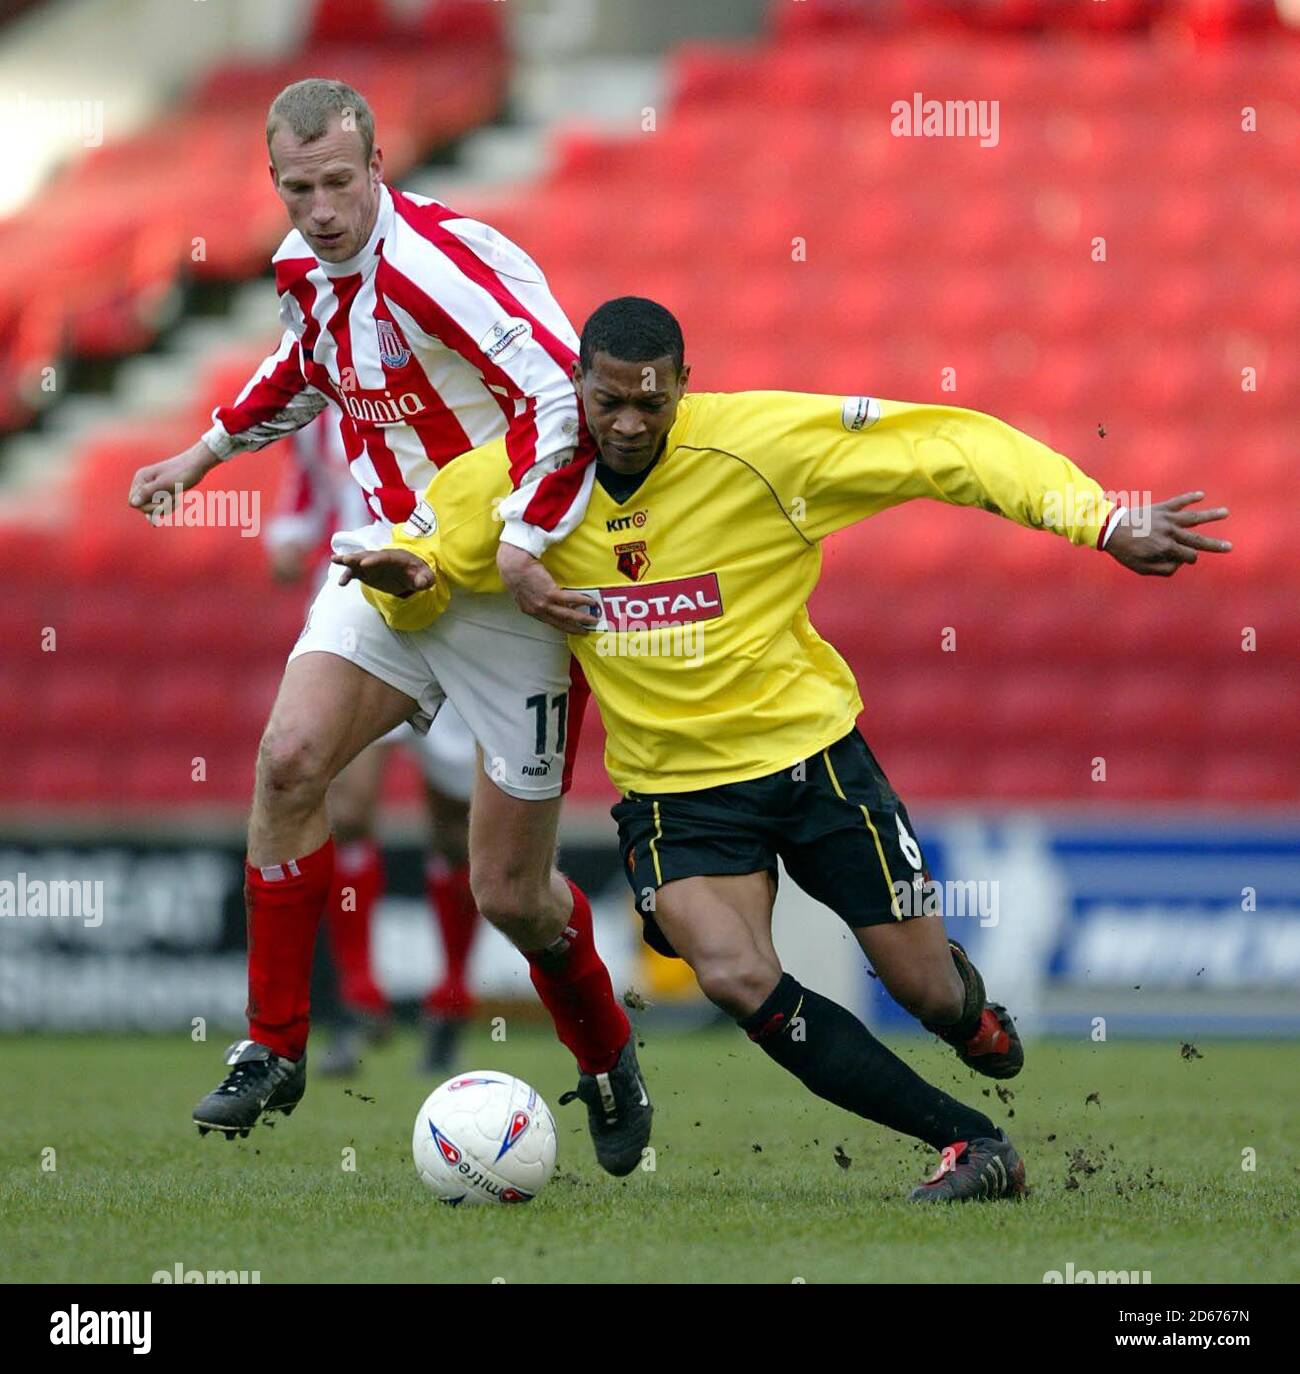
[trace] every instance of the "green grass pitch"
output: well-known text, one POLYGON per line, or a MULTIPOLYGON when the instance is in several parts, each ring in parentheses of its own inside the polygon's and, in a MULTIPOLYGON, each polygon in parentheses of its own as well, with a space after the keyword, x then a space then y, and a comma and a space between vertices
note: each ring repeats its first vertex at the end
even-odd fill
POLYGON ((414 1113, 432 1084, 413 1072, 417 1044, 409 1033, 370 1055, 360 1076, 346 1085, 316 1077, 295 1116, 234 1143, 196 1135, 189 1108, 219 1077, 221 1043, 145 1037, 5 1037, 0 1044, 5 1079, 0 1161, 0 1280, 146 1283, 158 1269, 258 1270, 261 1282, 1041 1282, 1046 1270, 1150 1270, 1152 1283, 1294 1281, 1300 1273, 1300 1183, 1293 1045, 1200 1041, 1201 1058, 1184 1058, 1173 1041, 1030 1044, 1026 1068, 1003 1102, 994 1084, 968 1073, 935 1040, 897 1040, 894 1045, 917 1070, 1005 1124, 1026 1160, 1032 1195, 1020 1203, 920 1209, 904 1202, 906 1190, 933 1168, 933 1153, 816 1100, 731 1029, 690 1034, 645 1033, 641 1060, 657 1106, 653 1166, 616 1181, 596 1168, 580 1103, 558 1110, 557 1097, 574 1082, 566 1053, 541 1030, 511 1031, 503 1044, 477 1030, 463 1054, 464 1067, 505 1069, 531 1081, 555 1109, 560 1130, 559 1174, 528 1207, 446 1209, 419 1185, 408 1154, 414 1113))

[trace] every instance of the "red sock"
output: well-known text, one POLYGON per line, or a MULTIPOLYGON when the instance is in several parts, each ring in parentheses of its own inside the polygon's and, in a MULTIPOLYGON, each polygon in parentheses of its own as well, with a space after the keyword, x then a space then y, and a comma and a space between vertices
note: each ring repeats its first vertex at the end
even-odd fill
POLYGON ((373 980, 370 955, 370 934, 373 909, 384 888, 384 869, 381 851, 373 841, 367 838, 338 846, 335 858, 334 881, 329 895, 327 930, 338 979, 340 1000, 348 1009, 380 1014, 387 1012, 387 999, 373 980))
POLYGON ((428 1013, 458 1018, 466 1017, 474 1004, 467 980, 469 956, 478 930, 479 917, 471 892, 467 861, 453 866, 443 859, 435 857, 426 868, 427 893, 441 934, 445 958, 445 970, 442 980, 424 999, 423 1010, 428 1013))
POLYGON ((552 1017, 559 1038, 574 1055, 582 1072, 593 1074, 611 1070, 630 1034, 630 1022, 614 997, 609 974, 595 947, 591 907, 586 896, 574 882, 565 878, 573 896, 573 911, 563 936, 549 948, 525 953, 534 987, 552 1017))
POLYGON ((261 868, 245 865, 249 985, 248 1017, 250 1038, 270 1047, 276 1053, 297 1061, 305 1051, 309 1026, 310 984, 314 947, 319 924, 329 894, 334 859, 332 838, 311 854, 298 859, 261 868))

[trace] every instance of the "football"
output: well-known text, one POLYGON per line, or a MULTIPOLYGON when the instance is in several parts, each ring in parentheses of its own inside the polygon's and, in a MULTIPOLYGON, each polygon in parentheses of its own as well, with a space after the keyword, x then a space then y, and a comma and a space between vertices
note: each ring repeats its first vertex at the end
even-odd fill
POLYGON ((556 1125, 546 1103, 532 1086, 508 1074, 491 1071, 471 1071, 452 1078, 433 1091, 420 1108, 414 1126, 412 1146, 417 1175, 439 1200, 450 1205, 528 1202, 546 1185, 554 1169, 557 1149, 556 1125))

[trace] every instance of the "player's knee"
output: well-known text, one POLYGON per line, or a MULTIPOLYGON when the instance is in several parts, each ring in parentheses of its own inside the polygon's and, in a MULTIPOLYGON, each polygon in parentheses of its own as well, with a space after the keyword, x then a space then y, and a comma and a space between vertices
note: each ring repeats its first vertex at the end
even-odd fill
POLYGON ((324 753, 308 735, 297 730, 268 728, 261 741, 257 759, 257 782, 259 790, 272 804, 313 807, 322 800, 332 779, 324 753))
POLYGON ((505 867, 488 873, 471 873, 471 890, 477 908, 485 919, 522 950, 541 947, 561 935, 564 925, 563 917, 549 898, 549 885, 538 881, 535 875, 505 867))
POLYGON ((697 959, 695 969, 696 977, 702 992, 715 1005, 738 1020, 749 1016, 759 1009, 780 978, 781 969, 756 955, 718 955, 697 959))

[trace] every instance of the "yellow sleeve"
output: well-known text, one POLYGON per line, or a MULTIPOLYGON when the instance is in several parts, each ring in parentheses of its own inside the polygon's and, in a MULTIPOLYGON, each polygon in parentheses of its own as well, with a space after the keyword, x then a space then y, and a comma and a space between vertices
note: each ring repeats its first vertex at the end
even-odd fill
MULTIPOLYGON (((435 582, 429 589, 400 597, 363 584, 363 595, 380 613, 392 630, 410 632, 425 629, 445 610, 450 601, 451 589, 449 579, 438 563, 441 536, 436 527, 428 533, 421 532, 421 526, 407 522, 394 527, 392 540, 387 547, 403 549, 421 558, 435 573, 435 582)), ((427 496, 417 507, 412 518, 417 519, 430 504, 427 496)))
POLYGON ((729 450, 761 472, 800 532, 813 542, 870 515, 920 496, 991 511, 1030 528, 1053 530, 1078 545, 1094 545, 1113 506, 1097 483, 1061 454, 994 417, 970 409, 876 399, 781 392, 752 392, 708 397, 694 427, 694 441, 729 450))
POLYGON ((500 504, 511 492, 509 461, 504 442, 499 440, 454 459, 435 476, 409 519, 394 527, 390 547, 404 549, 423 559, 436 575, 432 588, 402 598, 363 585, 363 594, 394 630, 409 632, 425 629, 447 608, 454 588, 474 593, 504 591, 495 563, 501 529, 500 504))

